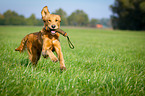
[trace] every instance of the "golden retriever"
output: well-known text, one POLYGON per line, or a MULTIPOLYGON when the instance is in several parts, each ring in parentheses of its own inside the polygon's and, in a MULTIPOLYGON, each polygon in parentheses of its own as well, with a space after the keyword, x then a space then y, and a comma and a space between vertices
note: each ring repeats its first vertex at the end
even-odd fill
POLYGON ((35 65, 36 65, 39 59, 40 59, 41 53, 42 52, 43 57, 46 58, 49 56, 50 58, 53 62, 57 62, 59 60, 60 65, 60 69, 62 70, 66 69, 64 62, 63 53, 62 55, 61 46, 59 40, 59 35, 60 35, 56 30, 60 28, 60 25, 61 19, 59 15, 50 14, 50 11, 49 13, 48 9, 46 5, 42 10, 41 12, 42 18, 44 22, 44 26, 40 32, 32 33, 27 35, 23 38, 19 47, 14 50, 19 51, 20 51, 20 53, 24 51, 27 47, 28 55, 29 53, 29 58, 32 64, 35 65), (57 54, 57 58, 54 54, 53 52, 54 50, 57 54))

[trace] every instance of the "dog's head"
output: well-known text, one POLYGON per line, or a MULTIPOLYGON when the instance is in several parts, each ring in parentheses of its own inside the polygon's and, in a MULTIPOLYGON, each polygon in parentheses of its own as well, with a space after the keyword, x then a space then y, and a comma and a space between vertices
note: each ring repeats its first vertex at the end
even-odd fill
POLYGON ((42 10, 41 12, 42 18, 44 22, 44 26, 50 28, 48 29, 52 30, 51 32, 52 34, 56 34, 55 33, 55 31, 52 31, 61 27, 60 26, 61 19, 59 15, 51 14, 50 13, 48 10, 48 8, 46 5, 42 10), (53 32, 54 32, 54 33, 53 33, 53 32))

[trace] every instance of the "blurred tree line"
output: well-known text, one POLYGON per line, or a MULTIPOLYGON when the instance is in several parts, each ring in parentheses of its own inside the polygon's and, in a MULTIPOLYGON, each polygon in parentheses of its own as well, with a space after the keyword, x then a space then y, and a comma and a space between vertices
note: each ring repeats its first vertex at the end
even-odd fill
POLYGON ((115 0, 115 3, 112 5, 110 7, 113 13, 113 15, 111 17, 112 21, 112 25, 114 29, 130 30, 145 30, 145 0, 115 0))
MULTIPOLYGON (((59 9, 52 13, 52 14, 56 14, 61 16, 61 25, 64 26, 81 26, 96 27, 96 24, 101 24, 106 27, 111 27, 110 19, 102 18, 104 19, 98 19, 92 18, 94 19, 89 20, 88 15, 82 10, 77 10, 73 12, 70 16, 67 16, 67 14, 64 10, 60 8, 61 9, 59 9)), ((37 19, 33 13, 29 18, 26 18, 22 15, 20 15, 14 11, 9 10, 5 12, 3 13, 5 14, 0 14, 0 25, 21 25, 42 26, 43 24, 43 23, 42 19, 37 19)))
POLYGON ((3 14, 0 14, 0 25, 43 25, 43 21, 40 19, 36 19, 35 15, 33 14, 28 18, 26 18, 22 15, 17 15, 19 14, 14 11, 9 10, 7 11, 3 14))

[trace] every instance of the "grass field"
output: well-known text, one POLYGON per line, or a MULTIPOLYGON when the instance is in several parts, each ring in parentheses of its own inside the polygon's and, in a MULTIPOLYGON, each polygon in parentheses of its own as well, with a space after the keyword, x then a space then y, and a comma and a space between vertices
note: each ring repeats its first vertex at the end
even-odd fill
POLYGON ((41 27, 37 27, 7 26, 0 26, 0 96, 11 96, 15 95, 22 96, 68 96, 99 96, 97 95, 106 96, 127 96, 131 95, 136 96, 145 96, 145 32, 127 31, 121 31, 89 29, 63 28, 69 35, 71 40, 75 46, 74 50, 70 49, 67 43, 67 39, 61 35, 60 40, 67 70, 63 72, 60 72, 59 63, 55 63, 48 59, 44 59, 42 56, 38 63, 37 67, 33 67, 29 62, 27 52, 20 54, 19 52, 15 52, 14 49, 19 46, 21 40, 26 34, 34 32, 41 30, 41 27))

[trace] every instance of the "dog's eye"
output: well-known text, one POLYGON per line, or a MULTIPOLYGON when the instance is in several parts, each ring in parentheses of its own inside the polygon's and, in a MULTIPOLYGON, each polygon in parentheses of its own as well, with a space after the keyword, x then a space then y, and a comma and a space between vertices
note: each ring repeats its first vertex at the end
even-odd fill
POLYGON ((50 22, 51 22, 51 20, 47 20, 50 22))
POLYGON ((58 21, 57 19, 56 22, 58 21))

